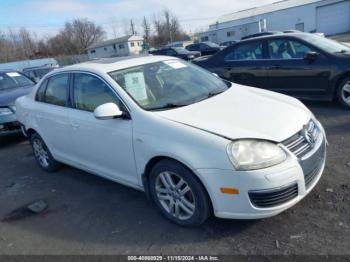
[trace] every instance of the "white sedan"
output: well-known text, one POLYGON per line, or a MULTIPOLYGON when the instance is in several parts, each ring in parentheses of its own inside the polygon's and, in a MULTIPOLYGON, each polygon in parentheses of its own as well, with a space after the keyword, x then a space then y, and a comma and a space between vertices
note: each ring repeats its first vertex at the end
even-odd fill
POLYGON ((165 216, 178 224, 187 226, 202 224, 211 213, 220 218, 257 219, 275 215, 293 206, 308 194, 318 182, 325 166, 326 150, 326 137, 323 128, 310 111, 299 100, 280 94, 228 82, 194 65, 175 58, 156 56, 103 59, 66 67, 51 72, 41 80, 30 94, 17 100, 17 114, 24 131, 31 141, 35 157, 41 168, 50 172, 57 170, 63 163, 146 192, 165 216))

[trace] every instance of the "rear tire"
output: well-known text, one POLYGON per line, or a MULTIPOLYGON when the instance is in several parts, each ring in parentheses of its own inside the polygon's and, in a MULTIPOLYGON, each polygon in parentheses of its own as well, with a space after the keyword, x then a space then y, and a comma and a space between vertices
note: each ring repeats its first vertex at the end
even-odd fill
POLYGON ((337 89, 337 97, 340 104, 344 107, 348 109, 350 109, 350 77, 346 77, 339 85, 337 89))
POLYGON ((149 182, 149 187, 151 198, 163 214, 164 215, 173 222, 182 226, 200 226, 209 217, 211 208, 209 197, 204 187, 191 171, 186 167, 178 162, 171 160, 161 160, 154 166, 150 173, 149 182))
POLYGON ((62 165, 53 158, 52 155, 46 145, 42 138, 36 133, 35 133, 31 135, 30 139, 32 147, 33 152, 36 160, 40 167, 47 172, 54 172, 58 170, 62 165))

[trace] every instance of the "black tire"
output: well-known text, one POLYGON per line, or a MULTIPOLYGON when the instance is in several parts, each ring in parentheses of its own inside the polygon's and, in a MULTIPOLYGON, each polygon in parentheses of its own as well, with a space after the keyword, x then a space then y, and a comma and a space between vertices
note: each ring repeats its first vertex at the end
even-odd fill
POLYGON ((62 164, 61 164, 55 160, 46 145, 42 138, 41 138, 39 134, 35 133, 30 136, 30 139, 34 156, 38 164, 44 171, 49 172, 54 172, 61 168, 62 164), (42 146, 42 152, 46 152, 46 156, 47 156, 45 164, 43 162, 38 155, 38 149, 35 148, 36 144, 37 146, 39 144, 43 145, 42 146))
MULTIPOLYGON (((205 222, 211 212, 211 203, 208 194, 204 187, 195 175, 188 168, 176 161, 170 160, 160 160, 152 169, 149 178, 149 189, 152 200, 164 215, 173 222, 182 226, 198 226, 205 222), (156 187, 159 188, 160 175, 165 172, 171 173, 172 179, 180 179, 176 181, 183 179, 185 183, 178 191, 184 190, 187 185, 190 189, 186 194, 180 197, 179 194, 176 199, 172 197, 172 201, 176 201, 174 205, 179 206, 181 201, 181 206, 177 208, 182 210, 182 215, 180 210, 177 217, 164 207, 164 202, 169 200, 160 200, 158 196, 163 193, 158 193, 156 187), (187 213, 182 208, 184 205, 182 201, 188 202, 185 197, 193 200, 194 208, 190 210, 194 214, 190 215, 187 213), (160 202, 163 201, 163 204, 160 202)), ((175 192, 170 193, 165 193, 167 197, 175 192)), ((162 188, 163 191, 168 189, 162 188)), ((176 207, 172 210, 176 210, 176 207)))
POLYGON ((346 78, 342 80, 337 88, 337 98, 340 104, 344 107, 348 109, 350 109, 350 91, 345 91, 344 88, 348 87, 349 89, 350 85, 350 77, 346 77, 346 78), (348 100, 344 100, 347 98, 348 98, 348 100))

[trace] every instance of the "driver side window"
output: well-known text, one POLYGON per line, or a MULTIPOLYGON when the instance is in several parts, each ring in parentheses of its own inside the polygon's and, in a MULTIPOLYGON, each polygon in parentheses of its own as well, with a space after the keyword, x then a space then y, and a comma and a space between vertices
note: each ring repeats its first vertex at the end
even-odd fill
POLYGON ((117 104, 121 109, 121 104, 118 98, 113 92, 110 87, 106 85, 103 81, 96 77, 91 75, 80 73, 74 74, 74 96, 73 94, 74 100, 74 108, 82 110, 92 112, 99 106, 103 104, 111 102, 117 104))
POLYGON ((269 40, 268 43, 268 47, 270 58, 271 59, 301 59, 304 57, 305 53, 312 51, 309 47, 297 41, 286 39, 275 39, 273 40, 269 40))

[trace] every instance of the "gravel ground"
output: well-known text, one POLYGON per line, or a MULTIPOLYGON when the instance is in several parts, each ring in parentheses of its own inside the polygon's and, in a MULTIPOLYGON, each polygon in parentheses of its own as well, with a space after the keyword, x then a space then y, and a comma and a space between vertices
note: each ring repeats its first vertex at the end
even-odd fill
POLYGON ((229 220, 210 218, 203 226, 196 228, 182 228, 171 223, 162 217, 142 193, 67 166, 55 174, 48 174, 40 170, 36 164, 28 142, 20 136, 0 138, 0 254, 179 254, 328 254, 350 254, 350 111, 344 110, 334 103, 306 103, 323 124, 328 135, 329 143, 327 165, 321 181, 305 199, 289 210, 277 216, 267 219, 253 221, 229 220), (38 214, 32 215, 20 211, 7 217, 13 211, 24 205, 40 199, 46 200, 49 208, 38 214))

